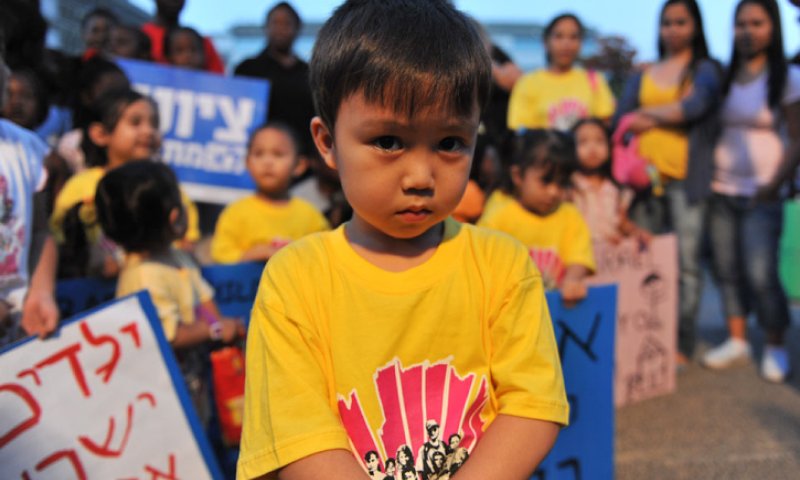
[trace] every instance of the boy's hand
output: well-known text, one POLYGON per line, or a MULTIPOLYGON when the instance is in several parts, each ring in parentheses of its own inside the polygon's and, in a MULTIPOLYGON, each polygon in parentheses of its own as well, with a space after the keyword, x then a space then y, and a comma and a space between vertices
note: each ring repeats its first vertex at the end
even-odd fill
POLYGON ((572 280, 566 279, 563 283, 560 291, 562 296, 562 299, 565 305, 570 308, 575 306, 578 302, 582 300, 587 296, 588 292, 586 284, 581 280, 572 280))
POLYGON ((29 335, 37 335, 43 339, 57 328, 59 317, 59 311, 52 293, 40 290, 30 290, 23 305, 23 313, 21 323, 23 329, 29 335))
POLYGON ((223 317, 219 323, 221 328, 220 339, 223 343, 229 343, 244 335, 245 331, 244 325, 240 320, 227 317, 223 317))

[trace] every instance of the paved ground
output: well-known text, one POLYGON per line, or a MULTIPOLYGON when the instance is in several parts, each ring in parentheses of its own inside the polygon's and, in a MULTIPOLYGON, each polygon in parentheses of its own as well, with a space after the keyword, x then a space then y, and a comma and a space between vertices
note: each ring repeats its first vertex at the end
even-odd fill
MULTIPOLYGON (((798 373, 785 385, 774 385, 762 380, 758 375, 756 364, 723 372, 711 372, 695 364, 679 375, 677 393, 650 400, 618 410, 616 422, 616 478, 621 479, 800 479, 800 308, 793 309, 793 325, 788 335, 794 371, 798 373)), ((701 352, 725 338, 725 333, 716 291, 707 288, 700 317, 701 352)), ((755 350, 755 359, 759 358, 763 337, 756 327, 750 330, 755 350)))

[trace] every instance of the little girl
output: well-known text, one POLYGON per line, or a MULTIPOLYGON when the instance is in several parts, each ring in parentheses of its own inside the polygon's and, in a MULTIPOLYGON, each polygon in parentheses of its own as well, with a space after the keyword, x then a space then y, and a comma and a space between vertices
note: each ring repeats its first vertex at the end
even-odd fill
POLYGON ((618 243, 622 238, 636 235, 645 240, 650 236, 647 231, 641 229, 629 219, 627 212, 633 197, 633 192, 622 188, 613 181, 611 174, 610 141, 608 133, 601 120, 594 118, 580 120, 572 130, 575 141, 578 164, 578 171, 573 174, 572 179, 573 188, 568 192, 568 197, 577 207, 588 224, 594 242, 618 243))
POLYGON ((298 150, 298 140, 289 126, 279 123, 269 123, 255 131, 250 140, 246 161, 247 168, 256 185, 256 193, 230 204, 222 213, 217 223, 211 249, 212 258, 218 263, 228 263, 266 260, 283 246, 308 234, 329 229, 328 221, 307 201, 290 196, 289 189, 293 176, 299 175, 305 167, 298 150))
MULTIPOLYGON (((117 275, 122 258, 122 252, 104 236, 96 221, 93 201, 97 184, 106 173, 133 160, 152 159, 157 153, 161 144, 157 108, 151 99, 127 88, 108 92, 99 98, 90 110, 91 116, 84 129, 84 150, 89 168, 78 173, 68 180, 56 198, 50 224, 60 248, 59 277, 101 276, 113 278, 117 275)), ((186 196, 182 196, 190 223, 186 240, 195 241, 199 238, 196 209, 186 196)))
POLYGON ((513 196, 480 220, 479 225, 503 231, 513 236, 529 247, 531 256, 542 275, 545 288, 559 288, 565 303, 572 304, 584 298, 587 293, 585 278, 595 270, 595 265, 589 228, 576 207, 569 203, 564 203, 565 191, 570 183, 570 178, 576 167, 573 141, 565 134, 548 130, 530 130, 517 139, 517 146, 510 172, 513 196))
POLYGON ((186 220, 176 179, 169 167, 159 162, 139 161, 129 162, 105 175, 98 185, 95 200, 98 220, 105 234, 113 241, 124 248, 127 254, 117 283, 117 298, 145 289, 149 292, 155 306, 166 337, 172 345, 201 420, 208 419, 207 353, 203 347, 211 340, 230 342, 243 332, 243 325, 236 320, 221 317, 213 300, 214 292, 188 254, 173 247, 173 242, 185 234, 186 220))

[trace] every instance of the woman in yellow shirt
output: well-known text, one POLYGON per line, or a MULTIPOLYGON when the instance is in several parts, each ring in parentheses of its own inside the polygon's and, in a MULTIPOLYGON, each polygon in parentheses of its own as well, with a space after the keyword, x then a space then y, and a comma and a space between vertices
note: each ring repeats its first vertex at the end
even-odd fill
POLYGON ((628 79, 616 117, 632 114, 630 132, 640 135, 640 153, 653 167, 653 186, 648 192, 640 192, 632 207, 631 217, 637 224, 657 234, 674 230, 679 238, 680 294, 678 345, 678 365, 686 364, 693 353, 695 342, 695 322, 702 285, 699 257, 704 226, 705 198, 709 194, 713 155, 713 140, 706 138, 705 120, 719 102, 721 87, 720 68, 709 56, 700 11, 695 0, 667 0, 662 7, 659 34, 659 61, 628 79))
POLYGON ((584 34, 584 27, 578 18, 571 14, 564 14, 553 19, 544 30, 544 41, 546 49, 547 66, 524 76, 515 84, 510 97, 508 112, 508 128, 512 130, 542 128, 569 131, 578 120, 588 117, 608 119, 614 114, 615 102, 609 87, 602 75, 577 67, 575 63, 579 55, 584 34))

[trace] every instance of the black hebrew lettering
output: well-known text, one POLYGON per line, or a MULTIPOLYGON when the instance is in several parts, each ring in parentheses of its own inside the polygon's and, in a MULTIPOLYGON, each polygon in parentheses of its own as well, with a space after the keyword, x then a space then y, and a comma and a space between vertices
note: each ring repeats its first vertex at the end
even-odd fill
POLYGON ((559 320, 555 323, 562 328, 562 334, 559 343, 559 352, 562 363, 565 363, 566 347, 570 340, 595 363, 599 360, 596 354, 592 349, 592 345, 598 332, 602 318, 600 313, 596 313, 590 331, 585 341, 579 337, 577 333, 564 321, 559 320))

